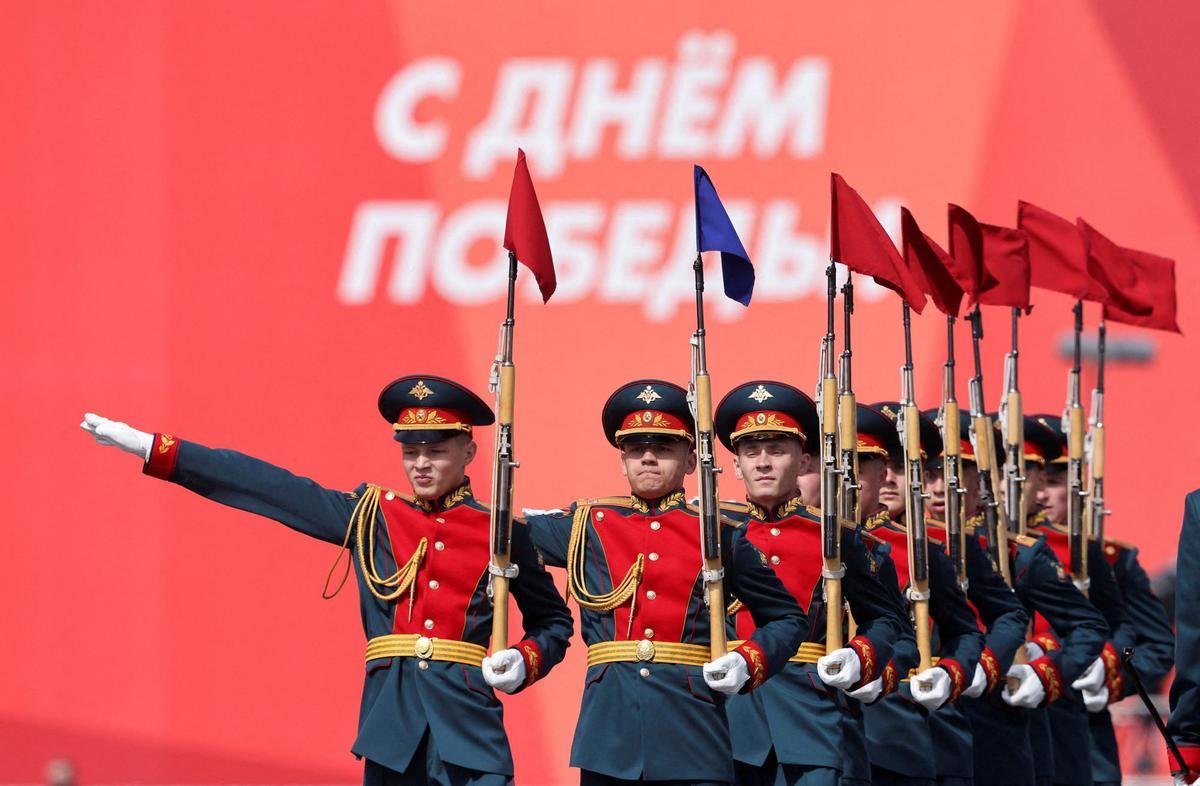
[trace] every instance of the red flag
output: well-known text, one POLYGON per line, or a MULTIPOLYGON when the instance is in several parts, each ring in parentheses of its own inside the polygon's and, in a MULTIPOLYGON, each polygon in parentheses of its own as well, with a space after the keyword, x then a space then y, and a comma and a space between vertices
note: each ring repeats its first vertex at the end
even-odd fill
POLYGON ((981 290, 987 286, 996 284, 993 278, 988 277, 983 266, 983 234, 979 224, 971 214, 957 205, 948 204, 948 226, 949 252, 953 265, 948 268, 955 280, 973 302, 977 301, 981 290))
POLYGON ((923 312, 925 296, 919 281, 914 278, 902 260, 895 246, 867 204, 855 190, 848 185, 840 175, 831 173, 832 210, 831 235, 831 254, 834 260, 842 263, 855 272, 872 276, 877 283, 896 292, 918 313, 923 312))
POLYGON ((950 205, 951 254, 967 268, 976 272, 978 277, 973 284, 978 287, 972 298, 978 304, 999 305, 1030 310, 1030 273, 1027 238, 1022 231, 978 222, 965 209, 950 205))
POLYGON ((1105 303, 1117 308, 1120 312, 1133 315, 1147 316, 1151 314, 1154 304, 1149 292, 1139 285, 1139 278, 1137 257, 1145 253, 1119 246, 1081 219, 1076 220, 1087 246, 1089 275, 1103 286, 1107 296, 1105 303))
POLYGON ((528 169, 524 152, 519 148, 509 200, 503 247, 516 255, 517 259, 533 272, 544 302, 548 301, 557 286, 551 250, 542 214, 528 169))
POLYGON ((921 284, 923 291, 928 294, 938 309, 949 316, 957 316, 964 293, 951 271, 955 261, 929 237, 922 232, 909 210, 902 207, 901 213, 904 259, 911 273, 921 284))
POLYGON ((1126 249, 1135 268, 1140 292, 1147 297, 1152 304, 1152 311, 1148 314, 1138 314, 1125 311, 1118 305, 1110 304, 1105 306, 1105 317, 1116 322, 1178 333, 1182 333, 1176 321, 1175 264, 1173 260, 1144 252, 1126 249))
POLYGON ((1104 303, 1109 299, 1104 288, 1089 275, 1087 245, 1079 228, 1071 222, 1028 202, 1018 201, 1018 226, 1028 235, 1032 286, 1059 292, 1078 298, 1104 303))

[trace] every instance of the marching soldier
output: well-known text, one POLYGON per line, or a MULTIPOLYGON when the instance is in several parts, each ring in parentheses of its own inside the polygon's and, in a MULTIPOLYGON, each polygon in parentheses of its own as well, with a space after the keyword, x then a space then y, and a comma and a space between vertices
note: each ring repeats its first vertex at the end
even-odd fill
MULTIPOLYGON (((1144 681, 1155 683, 1165 678, 1173 666, 1174 635, 1163 604, 1151 590, 1149 578, 1139 563, 1136 547, 1105 537, 1103 544, 1089 540, 1089 580, 1089 598, 1105 615, 1113 631, 1113 642, 1106 647, 1106 659, 1117 660, 1125 647, 1136 647, 1133 664, 1144 681), (1116 583, 1116 592, 1108 590, 1109 572, 1116 583), (1118 608, 1103 608, 1106 603, 1110 606, 1116 603, 1118 608)), ((1033 520, 1049 541, 1067 547, 1067 500, 1069 491, 1067 479, 1066 437, 1062 432, 1060 417, 1050 415, 1033 415, 1033 419, 1058 437, 1061 455, 1039 467, 1043 481, 1037 496, 1040 514, 1033 520)), ((1092 775, 1094 784, 1117 784, 1122 780, 1119 754, 1111 717, 1106 707, 1095 701, 1088 714, 1092 775)), ((1105 688, 1113 691, 1107 698, 1108 704, 1132 693, 1132 686, 1122 679, 1118 670, 1116 680, 1106 681, 1105 688)))
MULTIPOLYGON (((825 657, 826 606, 823 594, 821 520, 802 498, 796 480, 810 469, 814 457, 804 450, 807 442, 819 432, 816 408, 808 396, 788 384, 757 379, 737 387, 725 396, 715 412, 715 430, 720 440, 735 456, 734 474, 745 484, 747 503, 724 503, 724 512, 744 523, 747 538, 767 556, 777 575, 809 614, 805 641, 777 677, 752 693, 730 697, 727 705, 738 784, 761 786, 836 784, 841 781, 843 743, 837 694, 821 687, 841 688, 851 694, 879 678, 882 666, 891 658, 892 642, 905 635, 902 600, 894 585, 881 582, 876 562, 856 528, 847 525, 841 532, 841 554, 845 570, 842 588, 857 625, 857 634, 846 646, 825 657)), ((756 626, 749 611, 742 607, 734 612, 736 638, 750 637, 756 626)))
POLYGON ((490 408, 469 390, 446 378, 413 374, 390 383, 379 396, 379 410, 402 446, 402 463, 412 489, 411 495, 366 482, 349 492, 334 491, 258 459, 231 450, 213 449, 163 433, 149 434, 89 413, 81 425, 99 441, 142 457, 145 474, 175 483, 217 502, 270 518, 312 537, 341 546, 349 555, 342 583, 352 566, 359 586, 361 615, 367 640, 365 681, 354 755, 364 759, 364 783, 492 786, 512 783, 513 763, 494 689, 514 694, 546 675, 563 657, 572 629, 570 613, 537 556, 524 525, 513 526, 511 558, 520 571, 511 588, 524 617, 525 636, 510 648, 487 656, 492 614, 488 593, 491 552, 488 509, 474 498, 466 471, 477 451, 472 429, 494 423, 490 408))
MULTIPOLYGON (((1109 632, 1104 618, 1081 596, 1052 550, 1039 539, 1011 534, 1008 539, 1007 566, 1017 595, 1029 616, 1039 613, 1056 632, 1060 646, 1039 653, 1027 663, 1012 663, 994 680, 990 678, 980 699, 962 703, 974 731, 975 786, 1006 786, 1016 783, 1053 783, 1054 765, 1044 713, 1029 712, 1060 699, 1066 683, 1077 679, 1099 654, 1109 632)), ((979 492, 978 466, 973 449, 962 454, 964 516, 968 533, 982 549, 987 549, 988 535, 979 492)), ((998 435, 993 431, 991 449, 999 451, 998 435)), ((1003 650, 996 649, 997 661, 1003 657, 1003 650)), ((969 433, 964 413, 963 433, 969 433)))
MULTIPOLYGON (((918 661, 916 650, 896 653, 894 668, 903 681, 896 695, 890 695, 866 709, 866 725, 876 783, 934 782, 948 774, 969 780, 970 739, 959 734, 949 738, 932 736, 929 716, 959 698, 973 677, 983 645, 972 611, 958 586, 954 566, 940 550, 941 544, 930 537, 929 560, 930 609, 942 655, 933 668, 906 678, 918 661), (929 745, 929 758, 919 763, 912 761, 914 749, 903 744, 910 737, 915 744, 929 745), (958 758, 966 761, 947 763, 958 758)), ((895 402, 881 402, 870 407, 858 407, 859 475, 864 528, 890 546, 899 585, 908 597, 909 590, 908 537, 904 522, 904 476, 896 420, 901 406, 895 402), (900 501, 899 515, 892 516, 885 490, 900 501), (895 482, 895 463, 900 462, 900 482, 895 482)), ((922 453, 940 452, 940 438, 935 425, 923 418, 920 424, 922 453)))
POLYGON ((581 630, 588 647, 588 670, 570 761, 581 770, 582 786, 668 781, 672 784, 725 784, 735 779, 724 696, 757 688, 795 655, 809 626, 803 611, 771 569, 766 557, 732 521, 721 527, 721 550, 727 604, 735 596, 747 607, 757 627, 751 636, 722 657, 710 661, 709 621, 698 541, 701 527, 697 508, 687 503, 682 481, 695 469, 694 428, 684 389, 668 382, 648 378, 626 384, 613 393, 603 408, 602 423, 609 442, 621 453, 622 469, 631 489, 628 495, 578 500, 567 511, 527 512, 531 535, 546 564, 567 568, 569 592, 580 606, 581 630))
MULTIPOLYGON (((1087 544, 1089 583, 1085 588, 1087 601, 1104 616, 1110 632, 1100 654, 1078 679, 1071 682, 1062 699, 1046 708, 1054 761, 1054 784, 1085 785, 1094 783, 1088 713, 1099 711, 1121 695, 1121 674, 1118 650, 1115 645, 1131 630, 1111 571, 1098 544, 1089 540, 1087 544)), ((1069 561, 1070 548, 1065 523, 1056 527, 1038 505, 1044 477, 1044 468, 1062 454, 1067 442, 1061 432, 1032 417, 1024 416, 1025 454, 1025 512, 1029 534, 1044 540, 1064 565, 1069 561)), ((1034 656, 1059 645, 1052 627, 1043 617, 1035 618, 1034 637, 1027 647, 1034 656)))
POLYGON ((1177 554, 1176 621, 1177 636, 1175 654, 1177 670, 1170 692, 1170 715, 1167 726, 1168 732, 1182 755, 1187 768, 1181 771, 1178 763, 1172 761, 1170 769, 1175 773, 1175 784, 1192 784, 1200 782, 1200 583, 1197 579, 1200 562, 1200 489, 1187 494, 1177 554))

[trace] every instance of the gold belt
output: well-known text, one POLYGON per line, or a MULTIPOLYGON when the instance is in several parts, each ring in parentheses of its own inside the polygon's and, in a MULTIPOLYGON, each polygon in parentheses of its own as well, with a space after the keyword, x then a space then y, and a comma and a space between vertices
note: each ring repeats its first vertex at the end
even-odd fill
POLYGON ((647 639, 637 641, 613 641, 599 642, 588 647, 588 666, 618 662, 650 662, 683 665, 700 666, 710 661, 710 649, 706 646, 673 642, 652 642, 647 639))
POLYGON ((377 659, 395 657, 415 657, 419 659, 459 663, 479 667, 487 652, 483 646, 457 640, 433 638, 414 634, 392 634, 373 638, 368 641, 366 651, 366 662, 377 659))
MULTIPOLYGON (((789 658, 789 662, 793 662, 815 664, 818 659, 826 655, 826 647, 822 644, 811 642, 803 642, 800 646, 796 654, 789 658)), ((743 640, 729 641, 727 647, 732 650, 743 644, 743 640)))

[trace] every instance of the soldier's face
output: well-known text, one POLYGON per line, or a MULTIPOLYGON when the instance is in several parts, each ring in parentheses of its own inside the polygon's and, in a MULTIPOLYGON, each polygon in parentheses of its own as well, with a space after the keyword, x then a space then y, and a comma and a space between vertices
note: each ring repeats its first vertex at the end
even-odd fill
POLYGON ((797 478, 798 489, 803 503, 807 505, 817 506, 821 505, 821 487, 819 460, 814 454, 806 453, 806 468, 800 472, 797 478))
POLYGON ((1024 512, 1027 517, 1037 512, 1040 506, 1038 501, 1044 485, 1044 471, 1042 466, 1034 462, 1027 462, 1025 473, 1026 479, 1024 489, 1024 512))
POLYGON ((694 471, 696 459, 689 444, 681 439, 669 442, 638 444, 621 444, 622 473, 628 478, 632 493, 646 499, 657 499, 682 487, 684 477, 694 471))
POLYGON ((880 489, 885 481, 886 471, 886 462, 880 455, 859 455, 859 481, 861 488, 859 495, 859 505, 862 516, 866 517, 875 513, 880 506, 880 489))
POLYGON ((945 486, 942 463, 938 462, 931 462, 926 465, 924 471, 924 491, 928 496, 926 503, 927 514, 938 521, 946 522, 945 486))
POLYGON ((768 439, 744 439, 738 443, 734 469, 736 477, 744 482, 748 496, 752 501, 765 506, 771 506, 797 496, 799 475, 807 473, 811 457, 803 452, 801 442, 788 436, 768 439))
POLYGON ((961 461, 960 466, 960 486, 963 490, 964 516, 969 518, 977 514, 979 505, 979 478, 978 467, 974 461, 961 461))
POLYGON ((468 435, 463 434, 444 441, 430 444, 403 444, 403 465, 415 495, 424 499, 435 499, 455 489, 464 482, 466 469, 476 455, 476 445, 468 435))
POLYGON ((1037 501, 1040 508, 1045 511, 1053 522, 1062 524, 1067 523, 1067 506, 1068 494, 1067 475, 1066 471, 1045 472, 1042 487, 1037 496, 1037 501))
POLYGON ((885 468, 884 478, 879 490, 879 502, 884 505, 893 516, 898 515, 904 511, 904 488, 905 478, 903 462, 900 458, 888 459, 885 468))

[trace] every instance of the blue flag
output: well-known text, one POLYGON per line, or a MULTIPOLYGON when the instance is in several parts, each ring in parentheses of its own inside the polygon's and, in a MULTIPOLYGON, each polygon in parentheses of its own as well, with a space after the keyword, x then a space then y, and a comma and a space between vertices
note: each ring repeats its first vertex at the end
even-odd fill
POLYGON ((697 247, 697 252, 720 251, 725 295, 748 307, 752 295, 755 278, 753 266, 723 205, 710 178, 702 167, 694 165, 697 247))

